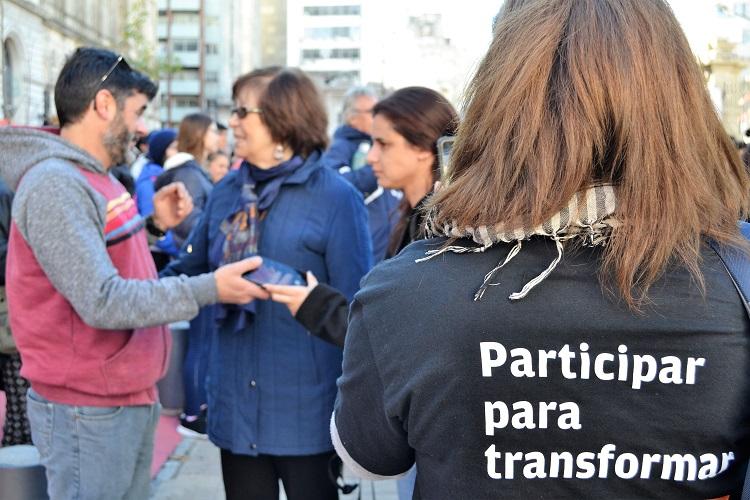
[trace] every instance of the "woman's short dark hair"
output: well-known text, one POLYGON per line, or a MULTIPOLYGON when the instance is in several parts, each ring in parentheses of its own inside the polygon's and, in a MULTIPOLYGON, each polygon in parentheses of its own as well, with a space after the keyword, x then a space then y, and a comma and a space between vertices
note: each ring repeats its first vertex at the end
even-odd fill
POLYGON ((258 107, 262 110, 261 119, 268 128, 273 140, 285 145, 301 156, 306 157, 316 150, 324 150, 328 144, 327 129, 328 122, 326 110, 321 97, 315 85, 309 77, 299 69, 293 68, 268 67, 255 70, 240 77, 234 82, 232 93, 235 101, 241 92, 249 88, 258 95, 258 107))

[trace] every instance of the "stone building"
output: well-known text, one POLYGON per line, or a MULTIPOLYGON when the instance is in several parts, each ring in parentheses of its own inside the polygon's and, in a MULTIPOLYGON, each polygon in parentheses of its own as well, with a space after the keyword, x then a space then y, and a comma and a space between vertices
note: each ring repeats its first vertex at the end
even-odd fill
POLYGON ((157 49, 155 40, 156 9, 153 0, 0 0, 0 40, 2 40, 3 50, 0 56, 0 64, 2 65, 2 95, 0 95, 0 120, 17 124, 41 125, 45 120, 55 116, 54 82, 67 57, 78 46, 99 46, 120 52, 125 51, 129 62, 136 60, 151 50, 157 49), (132 28, 135 26, 143 33, 137 35, 137 49, 128 36, 132 37, 132 28), (140 15, 142 19, 134 24, 131 24, 134 15, 140 15), (126 35, 126 26, 130 28, 131 35, 126 35), (132 50, 127 50, 127 46, 133 46, 132 50))

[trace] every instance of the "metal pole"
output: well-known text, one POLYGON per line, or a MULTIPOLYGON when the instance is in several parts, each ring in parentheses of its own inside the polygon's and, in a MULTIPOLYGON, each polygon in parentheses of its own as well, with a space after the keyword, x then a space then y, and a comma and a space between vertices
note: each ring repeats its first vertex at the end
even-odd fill
POLYGON ((199 28, 200 38, 199 52, 200 56, 199 63, 199 106, 203 112, 206 108, 205 83, 206 47, 205 20, 205 0, 200 0, 199 7, 199 28))
POLYGON ((172 40, 172 33, 173 13, 171 7, 171 0, 167 0, 167 62, 168 66, 167 71, 167 126, 172 127, 172 109, 173 105, 172 86, 173 47, 172 40))

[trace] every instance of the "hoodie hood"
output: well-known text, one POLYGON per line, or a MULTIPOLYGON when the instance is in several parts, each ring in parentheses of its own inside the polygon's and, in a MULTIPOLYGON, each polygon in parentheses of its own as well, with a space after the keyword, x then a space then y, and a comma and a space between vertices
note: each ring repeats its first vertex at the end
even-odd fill
POLYGON ((186 163, 194 160, 194 156, 188 153, 182 152, 178 152, 169 158, 165 161, 163 166, 165 171, 173 169, 186 163))
POLYGON ((70 143, 53 132, 39 129, 16 127, 1 127, 0 132, 0 176, 12 190, 16 191, 22 177, 34 166, 48 159, 65 160, 92 172, 105 173, 104 167, 87 152, 70 143))

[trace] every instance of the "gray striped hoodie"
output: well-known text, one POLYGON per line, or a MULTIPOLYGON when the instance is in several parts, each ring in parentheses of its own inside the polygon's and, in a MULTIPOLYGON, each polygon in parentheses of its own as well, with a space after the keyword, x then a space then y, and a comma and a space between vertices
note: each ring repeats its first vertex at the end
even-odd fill
POLYGON ((193 277, 182 276, 151 280, 127 280, 119 276, 107 253, 104 236, 106 216, 106 201, 87 181, 75 166, 94 172, 104 173, 104 168, 91 155, 54 134, 34 129, 0 127, 0 175, 16 194, 12 209, 13 220, 53 286, 67 299, 86 324, 98 329, 130 329, 159 325, 193 318, 202 306, 217 302, 218 298, 213 272, 193 277))

